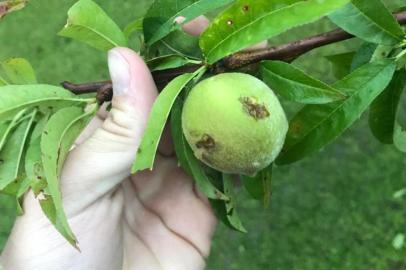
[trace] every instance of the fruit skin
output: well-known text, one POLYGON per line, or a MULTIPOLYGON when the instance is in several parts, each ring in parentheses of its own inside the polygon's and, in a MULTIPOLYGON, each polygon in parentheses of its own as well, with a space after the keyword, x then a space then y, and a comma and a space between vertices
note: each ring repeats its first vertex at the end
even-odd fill
POLYGON ((270 88, 260 80, 250 75, 241 73, 224 73, 204 80, 196 85, 189 94, 184 104, 182 115, 182 128, 186 139, 198 159, 213 168, 226 173, 241 174, 252 176, 262 169, 268 166, 278 155, 282 148, 288 128, 288 121, 279 100, 270 88))

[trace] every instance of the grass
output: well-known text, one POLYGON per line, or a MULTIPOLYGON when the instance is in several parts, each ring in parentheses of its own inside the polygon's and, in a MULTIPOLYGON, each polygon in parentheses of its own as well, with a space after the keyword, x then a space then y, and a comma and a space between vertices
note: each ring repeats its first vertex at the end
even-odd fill
MULTIPOLYGON (((275 171, 271 206, 264 210, 259 203, 248 198, 242 190, 239 194, 240 212, 249 234, 239 234, 219 225, 214 240, 212 252, 208 262, 208 269, 252 270, 269 269, 275 270, 354 269, 406 269, 406 248, 395 249, 391 243, 398 233, 406 233, 406 197, 394 198, 394 193, 406 187, 406 155, 398 152, 391 146, 383 146, 376 142, 368 129, 365 115, 357 123, 334 143, 315 155, 288 167, 278 167, 275 171)), ((71 0, 37 0, 31 2, 27 9, 4 18, 0 23, 0 59, 17 56, 27 58, 34 66, 41 82, 56 84, 64 80, 71 80, 76 82, 102 79, 107 77, 106 55, 86 46, 54 35, 65 23, 67 9, 75 2, 71 0)), ((311 73, 327 81, 332 81, 331 68, 322 56, 351 50, 355 46, 345 42, 314 51, 298 60, 297 64, 305 68, 311 73)), ((146 1, 104 1, 96 1, 123 27, 127 22, 143 13, 146 1)), ((0 195, 0 250, 5 241, 14 218, 13 201, 0 195)), ((277 43, 324 31, 333 27, 327 21, 308 26, 293 31, 280 37, 277 43)), ((403 99, 402 112, 406 112, 406 103, 403 99)), ((401 4, 402 0, 397 0, 389 4, 401 4)))

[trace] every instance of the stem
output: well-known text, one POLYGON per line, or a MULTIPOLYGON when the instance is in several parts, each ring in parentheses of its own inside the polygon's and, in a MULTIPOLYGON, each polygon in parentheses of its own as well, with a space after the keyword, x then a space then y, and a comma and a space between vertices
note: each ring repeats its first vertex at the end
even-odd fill
MULTIPOLYGON (((353 38, 354 36, 340 29, 337 29, 332 31, 310 37, 279 46, 247 52, 242 52, 234 54, 223 59, 218 62, 211 67, 214 73, 218 73, 235 70, 245 66, 257 63, 264 60, 280 60, 290 62, 302 55, 314 49, 327 45, 353 38)), ((68 82, 63 82, 62 86, 76 94, 85 93, 98 92, 98 99, 100 103, 111 100, 112 94, 112 85, 111 81, 101 81, 82 84, 75 84, 68 82)), ((194 72, 200 68, 203 64, 194 64, 178 68, 160 71, 152 72, 153 78, 158 86, 165 84, 177 76, 185 73, 194 72)), ((406 11, 395 14, 396 19, 401 25, 406 24, 406 11)))

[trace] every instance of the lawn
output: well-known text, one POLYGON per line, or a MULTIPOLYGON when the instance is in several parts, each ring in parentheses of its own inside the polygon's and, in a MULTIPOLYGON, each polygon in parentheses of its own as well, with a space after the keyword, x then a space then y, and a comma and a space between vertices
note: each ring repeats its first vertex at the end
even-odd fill
MULTIPOLYGON (((261 269, 282 270, 311 270, 406 269, 406 246, 395 248, 392 242, 396 235, 406 234, 406 197, 393 195, 406 187, 406 155, 399 152, 391 146, 381 146, 370 134, 365 115, 339 139, 319 153, 291 166, 275 168, 271 206, 265 209, 257 202, 249 199, 242 189, 239 194, 240 212, 248 233, 242 234, 230 231, 221 224, 216 231, 213 247, 208 263, 208 269, 257 270, 261 269)), ((96 80, 107 78, 106 56, 102 53, 68 39, 56 36, 57 31, 65 24, 67 9, 76 1, 68 0, 34 0, 25 10, 6 17, 0 21, 0 59, 19 56, 26 58, 33 64, 41 82, 55 84, 65 80, 71 80, 76 82, 96 80)), ((309 73, 327 81, 332 81, 331 68, 324 56, 354 49, 354 45, 344 42, 312 52, 298 60, 297 64, 307 69, 309 73)), ((147 5, 147 0, 117 1, 97 0, 99 4, 123 27, 131 20, 142 15, 147 5)), ((0 251, 5 241, 15 215, 13 201, 0 195, 0 251)), ((333 28, 328 21, 303 27, 284 35, 271 43, 276 44, 333 28)), ((384 1, 392 5, 400 5, 403 0, 384 1)), ((406 112, 406 101, 404 97, 402 104, 402 112, 406 112)))

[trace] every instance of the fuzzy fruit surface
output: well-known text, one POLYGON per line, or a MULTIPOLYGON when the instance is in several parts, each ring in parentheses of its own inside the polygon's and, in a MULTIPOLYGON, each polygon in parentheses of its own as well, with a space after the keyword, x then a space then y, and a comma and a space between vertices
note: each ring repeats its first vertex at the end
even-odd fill
POLYGON ((249 175, 253 175, 260 170, 268 166, 278 155, 281 151, 288 128, 288 122, 282 106, 274 93, 268 86, 258 79, 250 75, 241 73, 224 73, 204 80, 196 85, 189 94, 184 105, 182 115, 182 126, 185 137, 197 158, 209 166, 222 172, 249 175))

